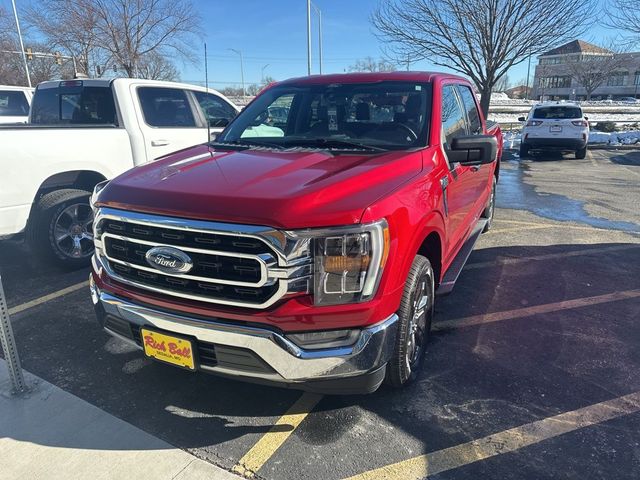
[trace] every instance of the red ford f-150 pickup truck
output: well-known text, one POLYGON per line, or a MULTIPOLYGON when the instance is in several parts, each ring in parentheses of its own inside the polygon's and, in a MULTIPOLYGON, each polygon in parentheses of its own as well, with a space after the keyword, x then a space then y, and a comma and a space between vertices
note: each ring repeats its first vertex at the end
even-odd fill
POLYGON ((92 198, 96 252, 89 286, 99 321, 108 332, 135 344, 148 356, 188 369, 326 393, 365 393, 375 391, 384 380, 397 388, 413 381, 421 368, 430 330, 436 293, 450 291, 480 232, 491 227, 502 140, 498 126, 487 127, 469 82, 461 77, 439 73, 395 72, 387 73, 314 76, 280 82, 266 89, 238 115, 214 142, 186 149, 133 169, 96 188, 92 198))

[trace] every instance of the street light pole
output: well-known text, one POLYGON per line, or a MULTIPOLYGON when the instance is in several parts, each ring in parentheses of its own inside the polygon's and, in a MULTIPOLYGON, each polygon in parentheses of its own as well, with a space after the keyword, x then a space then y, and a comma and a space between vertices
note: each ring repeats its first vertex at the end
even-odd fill
POLYGON ((261 81, 263 85, 265 83, 265 79, 264 72, 267 67, 269 67, 270 64, 265 64, 261 69, 261 81))
POLYGON ((315 4, 311 3, 311 5, 316 12, 318 16, 318 32, 319 54, 319 73, 322 74, 323 68, 323 53, 322 30, 322 12, 315 4))
POLYGON ((311 0, 307 0, 307 57, 308 75, 311 75, 312 62, 311 41, 311 0))
POLYGON ((245 88, 244 73, 243 56, 241 51, 236 49, 230 48, 229 49, 229 50, 234 52, 240 56, 241 75, 242 91, 242 95, 244 101, 246 94, 245 88))
POLYGON ((12 0, 12 4, 15 18, 16 26, 20 45, 22 53, 23 61, 27 79, 28 87, 32 87, 28 66, 26 56, 25 50, 22 37, 17 11, 16 7, 15 0, 12 0))
POLYGON ((528 62, 527 75, 525 93, 525 99, 529 99, 529 85, 530 77, 531 57, 531 50, 530 52, 528 62))

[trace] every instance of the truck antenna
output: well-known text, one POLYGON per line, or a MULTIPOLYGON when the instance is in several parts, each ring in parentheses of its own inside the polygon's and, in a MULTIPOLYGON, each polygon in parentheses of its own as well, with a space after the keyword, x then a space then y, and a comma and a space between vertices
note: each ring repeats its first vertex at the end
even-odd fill
MULTIPOLYGON (((204 46, 204 55, 205 77, 205 85, 207 96, 209 93, 208 72, 207 49, 207 45, 205 41, 204 46)), ((210 121, 206 111, 204 111, 207 128, 207 140, 206 144, 209 145, 211 141, 211 134, 210 121)))

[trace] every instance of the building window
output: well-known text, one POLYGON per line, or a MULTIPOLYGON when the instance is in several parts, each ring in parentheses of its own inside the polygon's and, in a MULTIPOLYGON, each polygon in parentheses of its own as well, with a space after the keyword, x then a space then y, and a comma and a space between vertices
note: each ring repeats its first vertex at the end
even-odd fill
POLYGON ((635 72, 634 85, 640 85, 640 70, 635 72))
POLYGON ((550 77, 543 77, 539 79, 539 88, 567 88, 571 86, 571 76, 552 76, 550 77))
POLYGON ((540 65, 551 65, 560 64, 564 63, 564 58, 560 57, 550 57, 548 58, 541 58, 539 62, 540 65))
POLYGON ((609 77, 607 83, 608 86, 622 86, 626 85, 626 80, 629 72, 625 72, 619 71, 617 72, 612 72, 612 73, 609 77))

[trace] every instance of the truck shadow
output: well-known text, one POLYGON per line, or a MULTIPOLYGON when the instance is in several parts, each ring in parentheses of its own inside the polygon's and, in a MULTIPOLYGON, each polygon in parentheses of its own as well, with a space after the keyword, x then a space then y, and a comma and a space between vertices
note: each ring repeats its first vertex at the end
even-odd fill
MULTIPOLYGON (((638 351, 640 298, 612 301, 518 317, 519 309, 640 289, 640 275, 634 265, 640 265, 640 243, 492 247, 474 251, 452 294, 438 298, 435 325, 446 323, 449 328, 432 333, 423 373, 415 384, 399 392, 386 387, 369 396, 324 397, 285 446, 302 456, 309 445, 319 449, 314 457, 325 458, 337 449, 367 451, 367 442, 372 438, 384 441, 390 430, 413 451, 432 451, 616 396, 640 389, 640 355, 638 351), (516 312, 502 320, 457 328, 456 322, 469 317, 505 311, 516 312)), ((87 293, 82 290, 17 317, 14 327, 25 369, 113 415, 181 449, 203 449, 221 465, 229 469, 263 433, 268 432, 301 394, 296 391, 244 383, 199 373, 194 374, 142 359, 141 353, 116 342, 98 329, 87 293)), ((77 443, 71 438, 39 437, 36 429, 15 439, 62 448, 109 449, 97 440, 77 443)), ((320 478, 336 478, 345 474, 327 464, 317 466, 320 478)), ((293 425, 278 425, 278 431, 291 431, 293 425)), ((282 478, 296 478, 293 473, 282 470, 282 478)))

